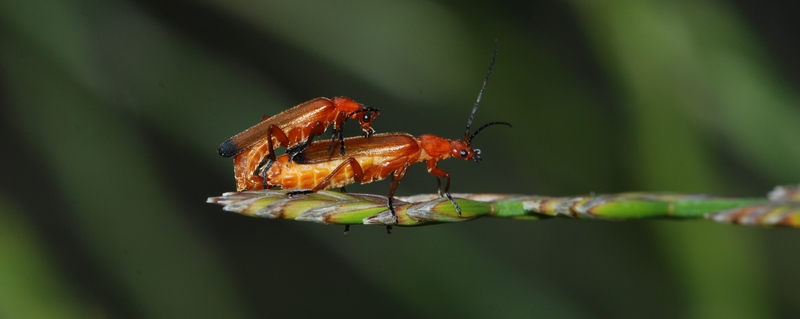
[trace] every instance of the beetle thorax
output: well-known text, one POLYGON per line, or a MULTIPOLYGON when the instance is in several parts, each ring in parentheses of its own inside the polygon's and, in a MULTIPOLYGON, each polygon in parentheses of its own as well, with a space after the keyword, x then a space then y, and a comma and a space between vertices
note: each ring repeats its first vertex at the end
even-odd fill
POLYGON ((348 113, 360 110, 363 107, 358 103, 349 98, 345 97, 335 97, 331 99, 334 107, 338 110, 348 113))
POLYGON ((420 146, 424 152, 420 158, 420 160, 435 159, 439 160, 448 158, 450 155, 451 145, 450 141, 444 138, 435 135, 429 134, 424 134, 419 137, 419 142, 420 146))

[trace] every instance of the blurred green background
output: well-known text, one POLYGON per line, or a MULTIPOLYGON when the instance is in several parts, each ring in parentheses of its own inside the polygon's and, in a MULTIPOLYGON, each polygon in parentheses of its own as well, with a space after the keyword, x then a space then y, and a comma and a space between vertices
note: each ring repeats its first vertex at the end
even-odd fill
MULTIPOLYGON (((564 220, 532 222, 484 219, 466 223, 416 228, 398 228, 389 236, 382 227, 354 227, 346 239, 340 227, 242 217, 205 202, 207 197, 234 190, 231 161, 216 154, 218 144, 261 119, 316 97, 347 96, 382 111, 374 126, 380 132, 432 133, 459 139, 491 58, 494 38, 500 41, 497 62, 475 122, 511 121, 515 128, 491 127, 473 142, 483 152, 484 162, 443 161, 439 166, 452 173, 452 191, 566 195, 631 191, 666 191, 762 196, 775 184, 800 182, 800 51, 796 3, 789 1, 555 1, 284 1, 31 0, 0 2, 0 133, 4 140, 0 197, 0 318, 262 318, 266 317, 437 318, 800 318, 800 231, 748 228, 706 222, 650 221, 617 223, 564 220)), ((397 195, 435 192, 436 183, 419 164, 405 177, 397 195)), ((387 194, 390 183, 383 181, 347 190, 387 194)), ((354 124, 347 134, 360 134, 354 124)))

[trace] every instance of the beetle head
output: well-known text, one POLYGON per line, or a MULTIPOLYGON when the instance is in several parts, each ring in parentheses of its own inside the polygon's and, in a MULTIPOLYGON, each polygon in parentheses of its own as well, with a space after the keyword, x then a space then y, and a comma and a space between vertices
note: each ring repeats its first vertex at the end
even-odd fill
POLYGON ((379 109, 372 107, 363 107, 362 109, 353 112, 348 115, 348 119, 353 119, 358 121, 360 126, 366 137, 371 136, 375 131, 372 127, 372 122, 380 113, 379 109))
POLYGON ((477 162, 481 162, 480 149, 473 149, 466 141, 450 140, 450 156, 457 158, 461 158, 465 160, 473 160, 477 162))

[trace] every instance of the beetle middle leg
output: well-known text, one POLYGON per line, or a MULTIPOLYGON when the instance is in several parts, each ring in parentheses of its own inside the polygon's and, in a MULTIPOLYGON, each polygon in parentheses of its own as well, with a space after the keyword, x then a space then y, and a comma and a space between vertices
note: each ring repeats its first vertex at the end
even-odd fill
POLYGON ((320 135, 324 132, 325 128, 320 121, 316 121, 311 129, 310 129, 308 138, 304 142, 287 149, 286 152, 289 156, 289 161, 295 161, 295 158, 307 149, 309 145, 313 142, 313 137, 320 135))
MULTIPOLYGON (((406 160, 404 165, 399 169, 394 172, 391 183, 390 187, 390 191, 388 195, 388 205, 391 213, 394 219, 395 223, 397 222, 397 215, 394 209, 393 204, 393 196, 401 181, 404 176, 407 172, 410 165, 406 160)), ((387 227, 387 231, 391 234, 391 229, 387 227)))

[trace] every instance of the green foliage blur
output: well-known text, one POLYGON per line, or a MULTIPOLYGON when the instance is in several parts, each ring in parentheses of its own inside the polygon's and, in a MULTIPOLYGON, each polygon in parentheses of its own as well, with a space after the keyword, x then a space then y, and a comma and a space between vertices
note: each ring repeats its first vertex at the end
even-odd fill
MULTIPOLYGON (((629 191, 665 191, 762 196, 774 185, 800 182, 800 69, 794 2, 621 0, 601 1, 283 1, 30 0, 0 2, 0 133, 4 140, 0 200, 0 318, 263 318, 267 317, 434 318, 800 318, 800 231, 748 228, 706 222, 650 221, 616 223, 565 220, 525 221, 483 219, 467 223, 396 229, 390 236, 380 227, 354 227, 345 239, 340 227, 250 218, 229 213, 204 200, 235 189, 230 159, 216 155, 218 143, 271 115, 315 97, 347 96, 382 111, 374 126, 380 132, 432 133, 459 139, 492 56, 494 38, 500 39, 497 61, 474 124, 509 120, 515 126, 487 128, 472 144, 482 150, 484 162, 442 161, 439 166, 452 174, 452 192, 541 194, 558 196, 629 191)), ((397 195, 435 192, 436 183, 419 164, 405 177, 397 195)), ((347 189, 386 195, 390 183, 383 181, 347 189)), ((352 124, 347 135, 360 134, 352 124)))

